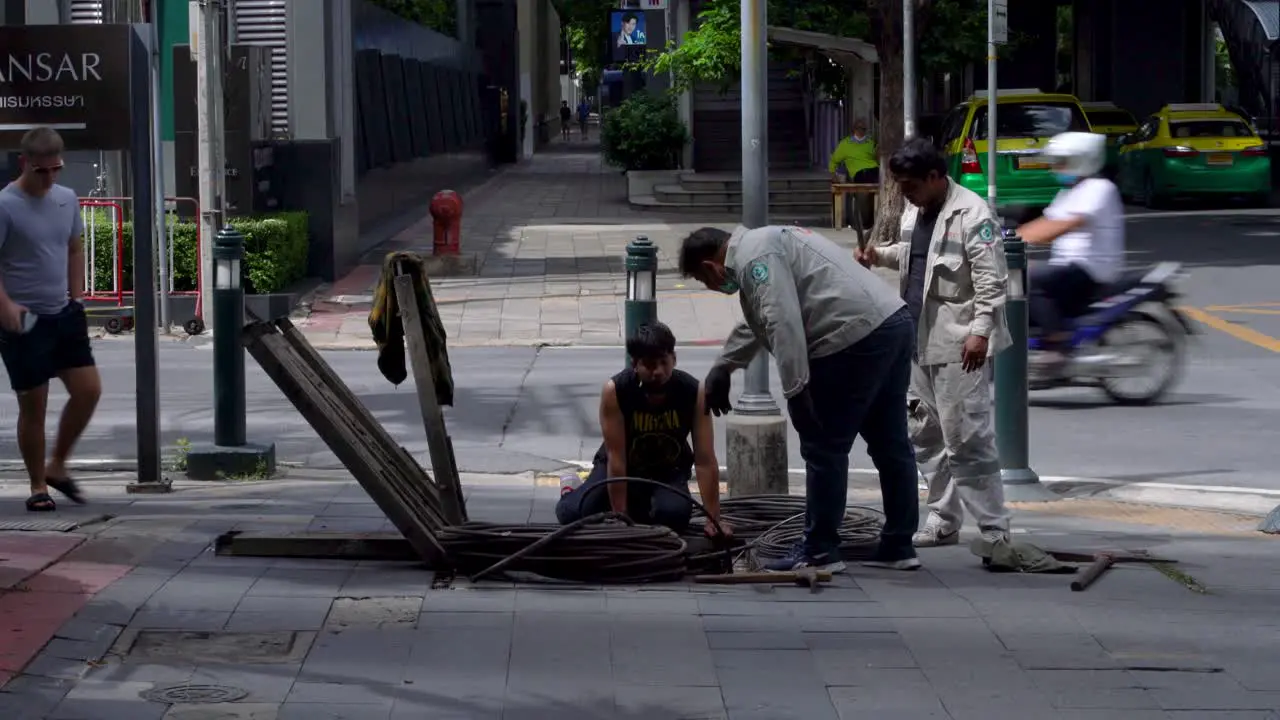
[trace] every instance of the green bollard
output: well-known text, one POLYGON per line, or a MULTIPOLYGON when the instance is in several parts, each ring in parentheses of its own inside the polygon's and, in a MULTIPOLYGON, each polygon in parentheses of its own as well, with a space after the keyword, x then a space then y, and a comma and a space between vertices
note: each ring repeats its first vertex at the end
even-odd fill
MULTIPOLYGON (((627 245, 625 265, 627 276, 625 311, 624 341, 633 337, 641 325, 657 320, 656 279, 657 263, 657 248, 646 236, 638 236, 635 240, 627 245)), ((628 354, 625 365, 630 368, 632 361, 628 354)))
POLYGON ((1012 344, 994 359, 997 445, 1006 500, 1023 502, 1052 500, 1058 498, 1043 486, 1029 462, 1027 261, 1026 244, 1012 231, 1004 231, 1004 244, 1008 273, 1006 316, 1012 344))
POLYGON ((214 420, 215 444, 226 447, 239 447, 246 443, 246 401, 244 348, 240 338, 240 331, 244 324, 244 291, 241 281, 241 267, 243 259, 244 235, 228 225, 217 233, 212 251, 215 269, 215 282, 213 294, 213 310, 214 420))
POLYGON ((197 480, 219 480, 240 477, 264 479, 274 474, 276 469, 275 447, 273 443, 263 444, 248 442, 246 436, 247 423, 245 353, 242 337, 245 311, 245 294, 241 279, 245 237, 229 225, 218 232, 213 242, 214 286, 212 297, 214 424, 214 441, 212 445, 200 444, 191 446, 186 453, 186 471, 189 478, 197 480))

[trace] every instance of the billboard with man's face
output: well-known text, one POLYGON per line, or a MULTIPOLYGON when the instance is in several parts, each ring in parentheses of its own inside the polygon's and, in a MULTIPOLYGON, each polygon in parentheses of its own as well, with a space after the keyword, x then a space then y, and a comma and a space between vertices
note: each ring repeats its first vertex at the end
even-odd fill
POLYGON ((615 60, 633 60, 638 50, 647 46, 647 40, 645 16, 643 11, 636 11, 625 10, 610 12, 611 45, 613 49, 613 56, 615 60))

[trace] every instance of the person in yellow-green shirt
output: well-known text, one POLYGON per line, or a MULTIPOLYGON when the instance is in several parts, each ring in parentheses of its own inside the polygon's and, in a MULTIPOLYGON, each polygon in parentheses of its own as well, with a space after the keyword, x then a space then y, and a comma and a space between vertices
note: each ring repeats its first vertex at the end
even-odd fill
MULTIPOLYGON (((853 122, 851 135, 842 139, 832 153, 829 163, 829 170, 835 182, 879 183, 879 160, 876 142, 868 135, 866 121, 858 118, 853 122)), ((873 203, 865 203, 862 222, 865 227, 869 227, 873 221, 873 203)), ((850 220, 854 217, 853 206, 853 197, 846 195, 845 219, 850 220)))

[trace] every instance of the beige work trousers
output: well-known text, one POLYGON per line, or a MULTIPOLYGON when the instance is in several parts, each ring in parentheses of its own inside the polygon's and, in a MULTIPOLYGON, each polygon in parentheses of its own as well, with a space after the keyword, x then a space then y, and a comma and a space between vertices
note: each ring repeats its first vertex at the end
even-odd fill
POLYGON ((913 363, 908 412, 909 429, 920 471, 928 483, 928 508, 945 522, 947 532, 960 529, 966 509, 982 529, 1009 530, 1009 515, 1004 500, 999 461, 995 440, 989 361, 980 371, 965 372, 960 363, 923 366, 913 363))

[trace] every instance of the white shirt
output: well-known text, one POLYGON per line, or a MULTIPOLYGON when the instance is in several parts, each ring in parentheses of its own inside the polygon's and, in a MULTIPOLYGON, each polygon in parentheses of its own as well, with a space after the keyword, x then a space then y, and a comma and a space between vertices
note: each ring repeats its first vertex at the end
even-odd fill
POLYGON ((1068 189, 1061 191, 1043 214, 1051 220, 1064 220, 1076 217, 1086 217, 1085 224, 1078 229, 1062 235, 1053 242, 1050 265, 1079 265, 1098 283, 1105 284, 1117 281, 1123 272, 1125 247, 1123 203, 1116 187, 1112 182, 1101 178, 1088 178, 1068 189))

